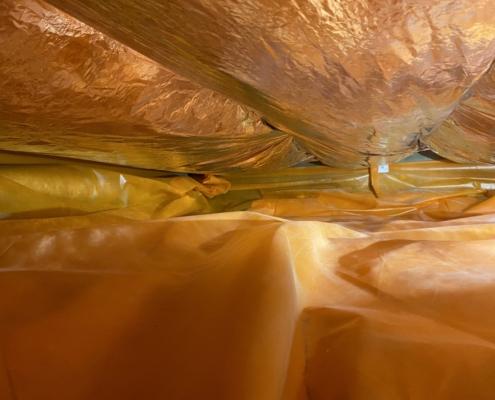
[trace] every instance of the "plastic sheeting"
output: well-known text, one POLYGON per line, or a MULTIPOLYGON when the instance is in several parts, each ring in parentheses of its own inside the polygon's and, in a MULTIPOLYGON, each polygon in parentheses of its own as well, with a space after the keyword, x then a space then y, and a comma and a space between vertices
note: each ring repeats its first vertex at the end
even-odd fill
POLYGON ((492 216, 466 218, 440 223, 397 221, 372 232, 335 223, 287 221, 245 212, 142 222, 93 220, 92 225, 80 226, 81 217, 59 218, 55 230, 53 219, 0 221, 0 398, 5 399, 118 399, 155 398, 178 399, 326 399, 366 400, 371 399, 492 399, 495 391, 494 248, 495 221, 492 216))
MULTIPOLYGON (((298 136, 319 159, 330 165, 353 167, 379 162, 383 159, 398 160, 417 149, 417 145, 446 119, 469 89, 488 69, 495 56, 495 6, 492 0, 337 1, 309 0, 253 0, 240 2, 232 0, 152 1, 124 0, 49 0, 55 5, 107 33, 140 52, 206 86, 222 92, 258 110, 274 125, 298 136)), ((445 144, 440 137, 434 145, 449 148, 455 143, 445 144)), ((460 148, 443 152, 455 156, 460 148)))
POLYGON ((492 166, 462 165, 445 162, 434 161, 430 162, 415 162, 390 165, 389 173, 372 172, 371 176, 366 169, 341 170, 325 167, 294 168, 267 174, 244 174, 223 176, 231 185, 228 191, 210 200, 215 210, 235 210, 250 209, 270 215, 302 220, 313 219, 336 221, 355 221, 369 226, 392 219, 442 220, 492 212, 493 194, 495 187, 495 170, 492 166))
POLYGON ((294 168, 271 173, 231 174, 220 176, 167 176, 158 171, 119 168, 44 157, 25 156, 0 152, 0 391, 1 399, 129 400, 139 398, 196 399, 336 400, 401 399, 492 399, 495 388, 495 320, 493 315, 495 280, 494 167, 435 162, 392 164, 388 172, 369 175, 367 169, 342 170, 325 167, 294 168))
POLYGON ((463 165, 437 161, 391 165, 388 173, 373 172, 370 176, 367 169, 348 170, 314 166, 294 168, 268 173, 181 176, 167 176, 158 171, 119 168, 44 157, 24 156, 0 152, 0 218, 36 218, 86 215, 94 213, 103 214, 107 217, 140 220, 229 211, 250 210, 274 216, 297 219, 314 219, 340 221, 358 221, 372 223, 392 219, 439 220, 491 213, 495 188, 495 166, 463 165))
POLYGON ((0 5, 0 149, 49 154, 137 167, 165 170, 206 172, 252 168, 277 168, 289 166, 307 158, 294 143, 292 138, 265 125, 254 111, 176 74, 49 5, 38 0, 3 0, 0 5))

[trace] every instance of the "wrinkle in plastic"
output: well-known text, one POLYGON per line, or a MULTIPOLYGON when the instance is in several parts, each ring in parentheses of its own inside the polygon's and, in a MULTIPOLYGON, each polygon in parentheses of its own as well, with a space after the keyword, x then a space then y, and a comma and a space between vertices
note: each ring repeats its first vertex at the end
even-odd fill
POLYGON ((43 157, 26 156, 0 152, 0 217, 22 219, 85 215, 98 212, 110 217, 139 220, 230 211, 250 210, 274 216, 299 219, 365 220, 371 218, 430 220, 443 220, 493 212, 495 185, 495 170, 493 166, 463 165, 440 161, 392 164, 385 175, 366 169, 340 169, 318 166, 292 168, 273 172, 186 176, 165 175, 159 171, 128 169, 43 157))

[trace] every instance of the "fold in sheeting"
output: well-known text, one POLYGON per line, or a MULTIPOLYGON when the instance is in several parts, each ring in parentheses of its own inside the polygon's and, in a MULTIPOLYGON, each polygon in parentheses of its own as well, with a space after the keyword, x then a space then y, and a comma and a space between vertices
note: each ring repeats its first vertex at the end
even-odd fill
POLYGON ((367 169, 348 170, 325 167, 303 167, 263 173, 183 176, 165 176, 159 171, 132 169, 123 170, 94 163, 78 163, 68 160, 18 155, 0 152, 0 218, 35 218, 85 215, 102 212, 106 217, 140 220, 228 211, 251 210, 270 215, 289 218, 348 221, 373 224, 394 219, 441 220, 494 212, 495 166, 464 165, 434 161, 391 165, 388 174, 371 173, 371 181, 367 169))
POLYGON ((389 165, 389 173, 378 173, 373 170, 370 176, 367 169, 359 169, 347 170, 323 167, 292 168, 267 174, 232 174, 223 176, 231 185, 229 190, 210 200, 215 210, 235 210, 248 209, 275 216, 297 219, 314 219, 338 221, 353 221, 364 224, 382 223, 390 218, 397 219, 440 220, 493 212, 493 192, 495 188, 495 170, 493 166, 463 165, 446 162, 434 161, 430 162, 412 162, 389 165))
POLYGON ((149 1, 129 0, 48 0, 53 4, 142 53, 204 85, 219 91, 256 109, 274 125, 295 134, 323 162, 330 165, 348 167, 372 164, 383 159, 398 160, 415 151, 418 144, 447 118, 467 91, 488 69, 495 56, 495 7, 492 0, 335 1, 313 0, 253 0, 240 2, 232 0, 149 1))
POLYGON ((259 115, 252 110, 176 74, 49 5, 39 0, 4 0, 0 7, 0 149, 31 152, 163 170, 206 172, 252 168, 277 168, 289 166, 306 158, 298 149, 290 136, 274 130, 263 124, 259 115))
POLYGON ((299 400, 332 399, 366 400, 371 399, 492 399, 495 388, 495 321, 493 311, 495 305, 494 222, 493 215, 436 223, 396 221, 376 232, 352 229, 342 224, 315 222, 291 222, 250 213, 225 213, 213 215, 143 222, 98 222, 89 227, 78 227, 77 218, 61 218, 55 230, 50 219, 0 222, 0 395, 2 399, 134 399, 138 398, 299 400))

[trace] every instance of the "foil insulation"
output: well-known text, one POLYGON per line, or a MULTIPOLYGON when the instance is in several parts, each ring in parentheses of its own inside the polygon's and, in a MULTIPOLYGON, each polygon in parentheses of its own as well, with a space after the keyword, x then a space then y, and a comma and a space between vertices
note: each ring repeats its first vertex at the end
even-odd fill
POLYGON ((194 172, 210 172, 251 168, 268 168, 285 167, 298 162, 307 157, 296 146, 292 137, 268 127, 256 112, 163 67, 46 3, 36 0, 3 0, 0 4, 0 149, 38 153, 162 170, 194 172))
POLYGON ((486 74, 474 85, 471 95, 459 105, 449 118, 433 133, 425 140, 429 147, 444 157, 459 162, 470 162, 474 161, 488 163, 495 163, 495 63, 486 74))
POLYGON ((258 110, 272 125, 296 135, 319 159, 328 164, 349 167, 372 164, 377 160, 398 160, 415 151, 418 145, 449 116, 472 85, 486 72, 495 56, 495 3, 491 0, 356 0, 252 0, 240 2, 233 0, 148 0, 48 0, 53 4, 151 58, 199 83, 223 93, 258 110))

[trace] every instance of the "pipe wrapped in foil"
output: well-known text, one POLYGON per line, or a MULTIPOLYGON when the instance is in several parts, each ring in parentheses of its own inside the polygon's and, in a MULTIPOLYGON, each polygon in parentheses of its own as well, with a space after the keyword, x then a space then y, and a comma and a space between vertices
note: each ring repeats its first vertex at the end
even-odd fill
POLYGON ((495 63, 490 69, 474 86, 470 97, 461 103, 452 114, 439 128, 427 138, 427 144, 438 153, 444 157, 459 162, 470 162, 475 161, 489 163, 495 163, 495 63))
POLYGON ((0 5, 0 149, 42 153, 153 169, 201 172, 263 167, 268 168, 283 167, 296 163, 306 157, 296 146, 292 137, 272 129, 264 124, 259 115, 250 109, 178 75, 42 1, 34 0, 4 0, 0 5))
POLYGON ((358 0, 250 0, 241 2, 234 0, 147 0, 48 0, 53 4, 144 54, 200 83, 224 93, 258 110, 275 126, 297 135, 314 154, 327 164, 352 167, 373 164, 375 159, 398 160, 416 150, 418 143, 447 118, 467 91, 489 67, 495 55, 495 3, 491 0, 358 0))

